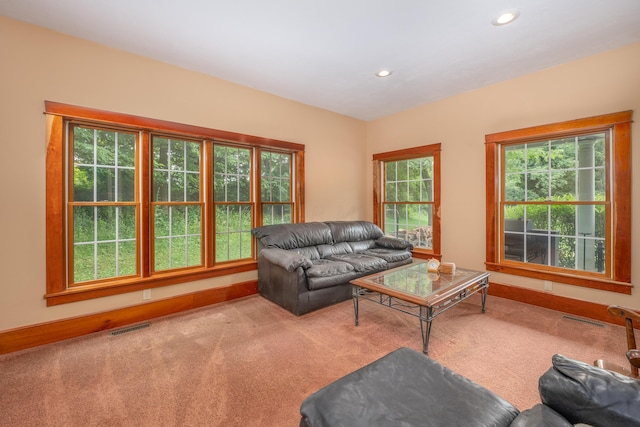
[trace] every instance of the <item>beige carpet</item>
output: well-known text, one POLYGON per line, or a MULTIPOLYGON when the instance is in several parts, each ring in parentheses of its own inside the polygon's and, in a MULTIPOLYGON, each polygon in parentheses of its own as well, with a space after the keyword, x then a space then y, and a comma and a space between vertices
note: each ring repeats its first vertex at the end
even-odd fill
MULTIPOLYGON (((347 301, 298 318, 257 295, 154 321, 149 327, 114 336, 108 332, 0 356, 0 426, 298 426, 299 406, 304 398, 319 388, 401 346, 421 349, 420 327, 416 318, 364 301, 360 304, 360 326, 354 326, 352 301, 347 301)), ((551 356, 558 353, 591 363, 601 357, 618 364, 625 364, 625 333, 623 327, 607 324, 597 325, 563 317, 563 313, 489 296, 486 315, 480 313, 480 297, 476 295, 437 318, 433 324, 430 346, 430 356, 456 371, 492 390, 522 410, 538 402, 537 379, 550 366, 551 356)))

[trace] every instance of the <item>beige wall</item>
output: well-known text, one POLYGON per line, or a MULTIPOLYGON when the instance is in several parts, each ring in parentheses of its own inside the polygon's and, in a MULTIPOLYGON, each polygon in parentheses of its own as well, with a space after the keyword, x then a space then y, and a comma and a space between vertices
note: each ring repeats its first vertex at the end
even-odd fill
MULTIPOLYGON (((338 219, 362 219, 366 215, 365 188, 366 160, 363 155, 366 141, 366 123, 193 72, 8 19, 0 16, 0 103, 2 123, 0 130, 1 153, 0 160, 0 241, 0 330, 139 304, 143 300, 140 292, 46 308, 43 298, 45 287, 45 131, 44 100, 53 101, 300 143, 306 146, 306 217, 308 221, 338 219)), ((253 279, 257 273, 250 272, 231 276, 156 289, 152 290, 152 300, 253 279)))
MULTIPOLYGON (((640 43, 629 46, 439 101, 368 123, 367 176, 371 176, 371 155, 378 152, 440 142, 442 146, 442 244, 443 260, 455 262, 459 266, 483 269, 485 258, 485 168, 484 136, 491 133, 634 109, 635 122, 632 127, 632 145, 638 145, 640 138, 640 43)), ((554 294, 607 304, 615 303, 640 307, 640 217, 640 196, 634 190, 632 221, 632 276, 638 287, 631 296, 552 283, 552 290, 554 294)), ((493 273, 491 279, 499 283, 516 285, 539 290, 544 290, 542 281, 501 274, 493 273)), ((636 190, 640 187, 640 150, 636 147, 632 150, 634 170, 632 188, 636 190)), ((367 211, 370 216, 372 209, 372 183, 367 179, 367 211)))

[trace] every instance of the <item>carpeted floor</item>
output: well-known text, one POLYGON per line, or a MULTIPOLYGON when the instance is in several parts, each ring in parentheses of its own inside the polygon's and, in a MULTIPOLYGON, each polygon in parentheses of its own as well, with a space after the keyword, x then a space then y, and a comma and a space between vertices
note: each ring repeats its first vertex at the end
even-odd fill
MULTIPOLYGON (((297 317, 257 295, 153 321, 149 327, 117 335, 106 332, 11 354, 0 356, 0 426, 298 426, 299 406, 304 398, 321 387, 401 346, 421 349, 420 327, 416 318, 365 301, 360 304, 360 326, 354 326, 352 301, 347 301, 301 317, 297 317)), ((587 322, 565 317, 562 313, 490 296, 487 300, 487 314, 480 314, 480 296, 476 295, 434 319, 429 350, 430 356, 452 369, 492 390, 522 410, 538 403, 537 378, 549 368, 552 354, 558 353, 591 363, 599 357, 624 366, 626 347, 624 327, 587 322)))

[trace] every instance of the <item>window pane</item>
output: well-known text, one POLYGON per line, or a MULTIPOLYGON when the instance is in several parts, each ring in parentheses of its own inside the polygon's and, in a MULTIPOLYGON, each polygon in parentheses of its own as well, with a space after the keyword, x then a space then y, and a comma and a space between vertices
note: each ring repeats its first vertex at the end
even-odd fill
POLYGON ((201 238, 198 234, 198 236, 187 236, 187 265, 193 266, 202 264, 202 257, 201 238))
POLYGON ((188 256, 186 240, 186 236, 173 236, 170 238, 171 250, 171 268, 178 268, 185 267, 187 263, 188 256))
POLYGON ((263 225, 282 224, 286 224, 291 223, 291 217, 292 205, 285 205, 263 204, 263 225))
POLYGON ((75 244, 73 250, 73 282, 76 283, 95 280, 95 264, 94 243, 88 244, 75 244))
POLYGON ((525 201, 525 173, 508 173, 505 177, 505 197, 506 201, 525 201))
POLYGON ((384 204, 385 213, 384 234, 410 241, 415 247, 428 248, 432 248, 432 204, 384 204))
POLYGON ((216 234, 215 240, 216 252, 216 261, 224 261, 248 258, 252 257, 251 233, 250 233, 252 221, 252 208, 250 204, 242 205, 232 205, 220 204, 215 206, 216 234))
POLYGON ((94 216, 95 212, 95 207, 91 206, 78 206, 73 209, 74 214, 73 218, 74 222, 74 243, 92 242, 94 241, 95 229, 95 220, 94 216))
POLYGON ((104 279, 116 276, 117 259, 116 252, 116 244, 112 242, 97 243, 97 252, 98 254, 96 266, 96 279, 104 279))
POLYGON ((73 278, 74 282, 95 280, 134 274, 136 273, 136 206, 78 206, 73 209, 74 215, 74 271, 73 278))
POLYGON ((120 240, 125 239, 136 239, 136 206, 123 206, 117 208, 118 214, 118 237, 120 240))
POLYGON ((202 207, 198 205, 178 205, 176 206, 156 206, 154 210, 154 263, 156 271, 186 267, 202 265, 202 226, 201 222, 202 214, 202 207))
POLYGON ((135 165, 135 136, 132 134, 122 133, 117 134, 117 149, 118 153, 117 160, 117 165, 121 167, 128 167, 133 168, 135 165))
POLYGON ((171 262, 170 239, 167 237, 156 237, 154 240, 154 267, 155 271, 167 270, 171 268, 171 262))
POLYGON ((558 170, 571 169, 575 169, 575 142, 574 138, 563 138, 565 139, 551 140, 551 169, 558 170))
POLYGON ((136 243, 134 239, 129 241, 122 241, 118 243, 118 260, 119 274, 120 276, 135 275, 137 267, 136 264, 136 243))
POLYGON ((285 202, 290 201, 290 183, 291 175, 290 171, 291 163, 289 154, 267 152, 264 150, 261 154, 261 178, 262 182, 261 195, 261 201, 268 202, 285 202))
POLYGON ((96 184, 96 201, 101 202, 108 201, 112 202, 115 201, 116 188, 115 185, 115 168, 96 167, 95 171, 97 179, 96 184))
POLYGON ((546 142, 539 142, 537 143, 531 143, 526 145, 527 165, 527 171, 543 171, 549 169, 549 144, 546 142))
POLYGON ((243 202, 251 201, 250 172, 250 150, 241 148, 229 147, 216 145, 214 148, 214 201, 243 202))
POLYGON ((74 163, 77 165, 91 165, 95 164, 95 142, 94 144, 95 133, 94 129, 91 129, 77 126, 73 128, 73 153, 74 163))
POLYGON ((115 166, 116 157, 115 153, 116 145, 116 133, 112 131, 98 130, 96 134, 97 152, 96 150, 97 158, 96 164, 106 166, 115 166))
POLYGON ((116 207, 110 206, 100 206, 95 208, 98 216, 97 229, 97 241, 116 240, 116 231, 117 227, 116 214, 116 207))
POLYGON ((560 234, 564 235, 575 236, 576 212, 576 205, 553 205, 550 207, 551 215, 551 228, 558 231, 560 234))
POLYGON ((153 174, 153 201, 162 202, 169 201, 169 171, 155 170, 153 174))
POLYGON ((188 206, 186 211, 187 215, 187 231, 189 235, 200 235, 202 230, 201 215, 202 217, 201 211, 202 209, 198 206, 188 206))
POLYGON ((524 145, 516 145, 514 146, 509 146, 505 147, 505 169, 506 173, 521 172, 525 172, 524 151, 524 145))
POLYGON ((117 170, 118 176, 118 188, 117 201, 122 202, 131 202, 135 201, 135 171, 133 168, 129 169, 120 168, 117 170))
POLYGON ((547 172, 541 173, 527 173, 526 194, 526 199, 529 201, 541 201, 549 199, 549 176, 547 172))
POLYGON ((433 157, 420 158, 390 162, 386 162, 385 201, 416 202, 433 201, 433 157))
POLYGON ((186 161, 185 163, 187 171, 196 172, 200 172, 200 159, 201 155, 200 151, 200 144, 192 143, 186 143, 186 161))
POLYGON ((163 170, 168 171, 169 167, 169 141, 165 138, 153 137, 153 150, 154 170, 163 170))
POLYGON ((176 140, 172 139, 169 140, 170 154, 169 152, 170 168, 172 170, 182 171, 186 170, 185 158, 185 154, 186 146, 187 142, 180 140, 176 140))
POLYGON ((185 186, 185 178, 184 174, 176 171, 170 171, 170 201, 175 202, 182 202, 186 201, 185 186))
POLYGON ((576 179, 575 170, 566 170, 562 171, 553 171, 551 174, 551 192, 553 200, 558 200, 571 201, 576 200, 576 179))
POLYGON ((74 178, 73 183, 74 201, 84 202, 85 201, 94 201, 94 166, 82 166, 76 165, 73 172, 74 178))
POLYGON ((560 237, 558 240, 558 245, 559 255, 556 266, 571 269, 577 269, 576 260, 576 239, 571 237, 560 237))
POLYGON ((175 202, 200 201, 200 159, 201 144, 197 142, 153 137, 154 172, 153 177, 153 201, 170 201, 175 202))

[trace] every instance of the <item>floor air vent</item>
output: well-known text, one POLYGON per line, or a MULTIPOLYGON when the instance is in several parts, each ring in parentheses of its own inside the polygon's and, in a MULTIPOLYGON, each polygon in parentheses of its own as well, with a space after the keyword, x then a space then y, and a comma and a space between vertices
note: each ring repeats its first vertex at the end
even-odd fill
POLYGON ((130 332, 141 329, 149 327, 151 325, 149 322, 145 322, 147 323, 144 323, 125 328, 120 329, 112 331, 110 334, 113 336, 115 336, 130 332))
POLYGON ((588 324, 599 327, 605 327, 605 324, 595 321, 587 319, 572 316, 568 315, 561 316, 565 319, 576 321, 588 324))

